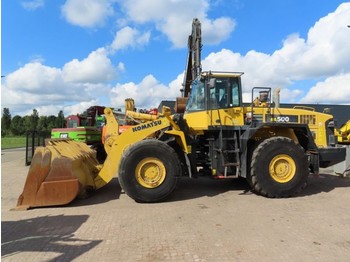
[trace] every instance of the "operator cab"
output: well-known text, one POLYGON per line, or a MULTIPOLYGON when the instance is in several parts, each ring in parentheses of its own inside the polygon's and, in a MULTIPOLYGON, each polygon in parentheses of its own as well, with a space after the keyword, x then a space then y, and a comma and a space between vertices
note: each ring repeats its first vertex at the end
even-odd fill
POLYGON ((243 73, 210 72, 204 72, 206 73, 202 73, 200 77, 193 81, 189 98, 187 104, 186 109, 186 113, 208 110, 230 108, 235 107, 239 107, 242 105, 241 88, 241 76, 243 73))

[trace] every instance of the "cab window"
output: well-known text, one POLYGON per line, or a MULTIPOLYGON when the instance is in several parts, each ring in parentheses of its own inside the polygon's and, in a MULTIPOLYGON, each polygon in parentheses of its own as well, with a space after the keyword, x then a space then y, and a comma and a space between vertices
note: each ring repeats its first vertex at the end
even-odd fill
POLYGON ((234 107, 239 106, 239 97, 238 82, 238 78, 231 78, 225 77, 227 78, 216 78, 215 84, 214 88, 210 89, 210 98, 209 103, 210 101, 210 106, 212 109, 225 108, 234 107))

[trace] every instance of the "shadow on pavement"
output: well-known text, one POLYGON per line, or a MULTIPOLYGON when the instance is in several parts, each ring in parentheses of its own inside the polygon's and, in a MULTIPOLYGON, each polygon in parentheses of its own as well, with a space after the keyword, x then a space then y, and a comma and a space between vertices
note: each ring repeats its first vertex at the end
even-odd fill
POLYGON ((298 195, 301 196, 307 196, 317 194, 324 192, 330 192, 336 188, 349 187, 350 187, 350 179, 339 176, 332 175, 328 174, 321 174, 317 176, 311 175, 310 175, 308 180, 308 184, 304 190, 298 195))
POLYGON ((96 191, 91 193, 91 194, 88 198, 82 199, 76 199, 66 207, 86 206, 104 203, 114 200, 119 199, 122 190, 120 186, 117 178, 113 178, 108 184, 97 190, 96 191))
POLYGON ((56 216, 47 216, 39 217, 17 221, 2 221, 1 226, 1 257, 4 258, 22 252, 43 252, 41 253, 52 252, 60 254, 50 261, 71 261, 93 248, 102 242, 102 240, 87 240, 74 238, 74 233, 81 225, 87 221, 88 217, 87 215, 73 215, 68 216, 62 215, 56 216))
MULTIPOLYGON (((197 179, 181 178, 176 189, 171 197, 168 201, 179 201, 197 198, 205 196, 211 197, 222 194, 229 191, 239 191, 239 195, 246 195, 255 194, 252 193, 248 184, 244 178, 232 179, 216 180, 209 178, 199 178, 197 179)), ((301 193, 295 197, 301 197, 308 196, 325 192, 329 192, 337 188, 346 187, 350 187, 350 179, 328 174, 321 174, 318 176, 309 175, 308 184, 301 193)))
POLYGON ((248 184, 245 179, 237 178, 239 179, 219 179, 219 180, 208 177, 201 177, 197 179, 183 178, 179 178, 177 187, 168 201, 179 201, 197 198, 205 196, 211 197, 222 194, 229 191, 240 191, 240 194, 250 193, 250 188, 248 184))

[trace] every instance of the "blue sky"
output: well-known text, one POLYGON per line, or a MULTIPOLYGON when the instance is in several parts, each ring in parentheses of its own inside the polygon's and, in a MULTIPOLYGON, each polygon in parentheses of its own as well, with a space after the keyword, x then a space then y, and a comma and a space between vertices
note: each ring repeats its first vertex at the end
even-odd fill
POLYGON ((157 107, 161 100, 172 100, 179 95, 187 57, 187 38, 191 31, 192 19, 196 17, 201 21, 203 38, 202 62, 204 70, 243 71, 244 99, 249 101, 251 87, 258 86, 282 87, 281 102, 290 103, 350 104, 350 27, 350 2, 339 1, 291 0, 234 0, 230 1, 216 0, 76 0, 8 0, 1 3, 1 75, 1 98, 2 108, 8 107, 12 116, 30 114, 35 107, 41 115, 57 114, 60 110, 64 110, 65 115, 79 113, 92 105, 123 107, 125 98, 133 97, 138 108, 157 107))

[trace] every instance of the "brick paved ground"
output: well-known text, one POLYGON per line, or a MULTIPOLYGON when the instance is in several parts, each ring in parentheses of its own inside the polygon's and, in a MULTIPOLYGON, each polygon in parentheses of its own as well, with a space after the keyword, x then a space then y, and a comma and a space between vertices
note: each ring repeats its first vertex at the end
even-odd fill
POLYGON ((350 255, 350 179, 342 178, 324 173, 319 178, 311 177, 309 185, 300 197, 285 199, 267 199, 250 193, 246 184, 239 180, 216 181, 207 179, 181 180, 172 198, 167 202, 155 204, 137 204, 122 192, 117 179, 95 193, 93 197, 83 200, 77 200, 65 207, 38 208, 27 211, 10 211, 16 204, 18 196, 21 192, 28 168, 24 166, 24 152, 14 152, 6 151, 2 153, 1 178, 2 185, 1 198, 1 261, 167 261, 349 261, 350 255))

